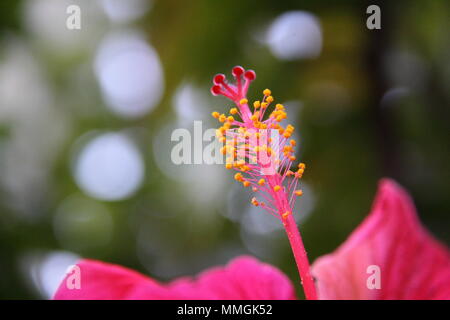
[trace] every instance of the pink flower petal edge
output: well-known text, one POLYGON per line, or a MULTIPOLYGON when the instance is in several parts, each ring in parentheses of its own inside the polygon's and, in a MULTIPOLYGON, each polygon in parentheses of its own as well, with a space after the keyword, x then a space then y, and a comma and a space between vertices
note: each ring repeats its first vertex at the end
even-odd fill
POLYGON ((385 179, 380 182, 379 190, 371 212, 364 221, 334 253, 323 256, 316 260, 312 267, 320 299, 450 299, 450 255, 448 249, 436 240, 423 228, 418 219, 413 202, 405 190, 392 180, 385 179), (379 288, 372 288, 374 278, 368 279, 376 273, 370 266, 379 267, 379 288))
POLYGON ((282 299, 295 299, 295 294, 293 286, 290 281, 284 274, 274 267, 247 256, 242 256, 232 260, 226 267, 216 267, 205 271, 194 278, 187 277, 178 279, 168 284, 162 284, 155 281, 134 271, 116 265, 90 260, 82 260, 77 265, 80 269, 81 289, 71 289, 67 285, 67 277, 63 280, 53 298, 69 300, 75 299, 96 300, 105 299, 116 300, 129 299, 140 300, 138 299, 172 300, 185 299, 189 300, 196 299, 225 299, 254 300, 265 299, 269 300, 282 299))

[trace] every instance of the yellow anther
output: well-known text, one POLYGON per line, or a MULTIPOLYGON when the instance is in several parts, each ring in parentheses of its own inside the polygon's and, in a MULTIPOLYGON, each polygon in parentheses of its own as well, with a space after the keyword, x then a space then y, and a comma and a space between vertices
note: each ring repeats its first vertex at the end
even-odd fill
POLYGON ((294 191, 294 194, 297 196, 302 196, 303 195, 303 191, 301 190, 298 190, 294 191))
POLYGON ((244 181, 243 184, 244 187, 249 187, 251 185, 249 181, 244 181))
POLYGON ((290 138, 292 134, 290 131, 285 131, 283 135, 285 138, 290 138))
POLYGON ((288 176, 290 176, 294 174, 294 172, 290 170, 288 170, 286 174, 288 176))
POLYGON ((274 101, 274 98, 272 96, 268 96, 266 99, 267 102, 270 103, 274 101))
POLYGON ((234 179, 237 181, 241 181, 243 178, 242 174, 241 173, 237 173, 234 175, 234 179))
POLYGON ((277 192, 282 188, 278 185, 277 185, 276 186, 275 185, 273 189, 276 193, 277 192))
POLYGON ((280 115, 279 114, 276 118, 277 123, 278 122, 281 122, 283 119, 284 118, 280 115))
POLYGON ((218 119, 220 115, 219 112, 214 111, 214 112, 211 113, 211 114, 214 118, 218 119))
POLYGON ((276 104, 275 109, 278 110, 284 110, 284 106, 281 104, 276 104))
POLYGON ((226 149, 227 153, 234 153, 236 149, 235 147, 230 146, 226 146, 226 149))
POLYGON ((241 104, 239 105, 244 105, 248 103, 248 100, 244 98, 245 99, 241 99, 239 103, 241 104))
POLYGON ((295 156, 291 156, 289 157, 290 161, 295 161, 296 159, 296 157, 295 156))
POLYGON ((257 109, 261 107, 261 105, 260 101, 254 101, 253 105, 255 109, 257 109))
POLYGON ((254 196, 251 200, 252 205, 257 206, 259 205, 259 203, 255 197, 254 196))
POLYGON ((223 114, 221 114, 218 119, 220 122, 225 122, 226 118, 227 117, 223 114))
POLYGON ((300 168, 300 170, 299 168, 297 172, 301 175, 304 173, 304 169, 300 168))
POLYGON ((251 116, 251 120, 253 121, 257 121, 259 118, 260 113, 258 111, 256 112, 251 116))
POLYGON ((306 167, 305 163, 299 163, 298 166, 299 169, 303 169, 303 171, 306 167))
POLYGON ((268 105, 268 103, 264 102, 261 104, 261 108, 266 108, 268 105))
POLYGON ((290 140, 291 147, 292 146, 296 146, 296 141, 292 139, 293 140, 290 140))
POLYGON ((271 90, 269 89, 265 89, 263 92, 264 95, 266 96, 270 96, 271 94, 271 90))
POLYGON ((282 218, 285 219, 287 219, 290 214, 291 216, 291 212, 290 211, 286 211, 286 212, 282 214, 282 218))
POLYGON ((234 117, 232 116, 228 116, 227 119, 228 122, 233 122, 234 121, 234 117))
POLYGON ((231 108, 230 111, 231 114, 234 115, 238 113, 238 109, 236 108, 231 108))
POLYGON ((258 182, 259 185, 263 186, 265 183, 265 179, 260 179, 258 182))
POLYGON ((225 169, 232 169, 233 166, 232 163, 226 163, 225 167, 227 168, 225 169))

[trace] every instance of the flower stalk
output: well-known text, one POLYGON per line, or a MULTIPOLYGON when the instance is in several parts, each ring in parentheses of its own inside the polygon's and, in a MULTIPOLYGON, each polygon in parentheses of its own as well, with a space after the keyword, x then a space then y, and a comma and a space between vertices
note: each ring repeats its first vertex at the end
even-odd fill
POLYGON ((295 220, 291 214, 290 216, 283 220, 283 224, 291 246, 296 263, 298 271, 300 276, 306 299, 311 300, 317 300, 317 295, 314 281, 312 276, 310 272, 310 267, 306 251, 299 231, 296 224, 295 220))
POLYGON ((230 109, 230 116, 213 111, 212 116, 224 124, 216 132, 218 139, 225 145, 221 150, 226 157, 226 168, 238 171, 233 178, 245 187, 250 187, 257 196, 252 198, 251 203, 264 209, 282 222, 289 240, 307 299, 317 299, 315 285, 309 269, 309 263, 303 243, 292 212, 296 198, 303 194, 302 189, 297 189, 298 181, 302 176, 306 167, 304 163, 300 163, 297 169, 293 169, 293 162, 297 159, 294 155, 295 140, 290 138, 295 128, 291 125, 282 126, 281 122, 288 117, 284 107, 281 103, 271 106, 274 100, 269 89, 264 90, 262 99, 254 102, 252 111, 246 96, 250 84, 256 77, 255 72, 238 66, 233 68, 232 73, 236 83, 231 84, 226 81, 225 75, 219 74, 214 77, 214 84, 211 89, 212 95, 222 95, 234 102, 236 106, 230 109))

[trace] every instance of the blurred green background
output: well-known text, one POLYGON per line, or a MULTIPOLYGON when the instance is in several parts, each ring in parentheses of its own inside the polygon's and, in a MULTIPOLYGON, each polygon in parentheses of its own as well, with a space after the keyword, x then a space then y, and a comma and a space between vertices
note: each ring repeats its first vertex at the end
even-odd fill
POLYGON ((183 127, 191 129, 194 120, 202 120, 204 129, 217 125, 209 119, 211 111, 228 111, 229 102, 209 95, 212 76, 220 71, 228 75, 235 64, 256 70, 257 78, 250 89, 250 98, 257 99, 264 88, 269 87, 278 101, 284 102, 299 139, 298 157, 309 166, 302 181, 305 192, 297 208, 301 231, 311 260, 335 249, 368 213, 380 178, 388 176, 400 182, 413 196, 423 222, 440 241, 449 243, 450 176, 449 159, 450 42, 448 38, 450 3, 446 1, 381 1, 381 30, 366 29, 366 9, 373 1, 229 1, 207 0, 188 1, 102 0, 8 0, 0 2, 0 298, 49 298, 67 268, 79 257, 98 259, 132 268, 163 281, 195 273, 241 254, 251 254, 282 269, 298 284, 294 261, 283 230, 269 214, 249 206, 250 197, 221 165, 173 165, 170 160, 172 129, 183 127), (67 7, 74 3, 81 9, 81 30, 66 28, 67 7))

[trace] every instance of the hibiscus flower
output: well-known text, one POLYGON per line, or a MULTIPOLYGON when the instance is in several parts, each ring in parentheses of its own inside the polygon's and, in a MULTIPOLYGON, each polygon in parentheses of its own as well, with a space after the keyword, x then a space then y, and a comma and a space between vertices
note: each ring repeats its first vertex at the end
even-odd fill
MULTIPOLYGON (((334 253, 318 258, 312 267, 319 299, 450 299, 450 255, 448 249, 431 236, 420 224, 411 197, 393 180, 385 179, 381 183, 370 214, 362 223, 334 253), (378 278, 372 281, 375 274, 378 278)), ((294 287, 286 275, 274 267, 258 261, 251 257, 243 256, 235 259, 226 266, 209 269, 194 278, 186 277, 164 284, 133 271, 119 266, 91 260, 83 260, 78 263, 80 288, 75 288, 71 283, 73 275, 69 273, 57 289, 54 299, 215 299, 247 299, 251 300, 266 299, 295 299, 294 287)))
MULTIPOLYGON (((383 180, 371 214, 336 252, 318 259, 311 270, 305 248, 293 215, 294 203, 304 192, 297 188, 307 166, 303 162, 294 167, 296 141, 291 138, 295 128, 291 125, 281 125, 287 117, 283 104, 277 104, 272 108, 275 99, 269 89, 264 89, 262 99, 249 103, 247 94, 250 84, 256 77, 255 72, 238 66, 232 69, 234 83, 229 83, 222 73, 214 77, 211 93, 224 96, 236 105, 229 110, 229 115, 212 112, 212 116, 222 124, 216 131, 217 138, 225 145, 221 150, 226 157, 226 169, 238 171, 233 177, 246 188, 251 188, 257 197, 250 199, 253 205, 260 207, 279 220, 285 229, 297 266, 306 299, 436 299, 449 298, 450 260, 448 250, 431 237, 418 222, 414 207, 408 195, 393 181, 383 180)), ((163 284, 124 268, 90 260, 81 261, 74 275, 67 276, 60 286, 55 296, 56 299, 287 299, 294 298, 294 289, 287 277, 275 268, 249 257, 239 257, 224 267, 211 269, 194 278, 182 278, 168 284, 163 284), (79 281, 74 285, 69 282, 74 279, 79 281)))

